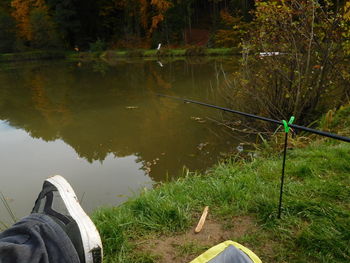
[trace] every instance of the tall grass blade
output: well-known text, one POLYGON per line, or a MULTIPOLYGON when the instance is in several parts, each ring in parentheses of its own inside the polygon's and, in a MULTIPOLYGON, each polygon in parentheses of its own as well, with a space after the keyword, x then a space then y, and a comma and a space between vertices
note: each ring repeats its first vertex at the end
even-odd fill
POLYGON ((14 223, 17 222, 17 219, 7 201, 5 197, 1 191, 0 194, 0 199, 4 206, 14 223))
POLYGON ((8 228, 8 227, 4 222, 0 221, 0 231, 2 231, 8 228))

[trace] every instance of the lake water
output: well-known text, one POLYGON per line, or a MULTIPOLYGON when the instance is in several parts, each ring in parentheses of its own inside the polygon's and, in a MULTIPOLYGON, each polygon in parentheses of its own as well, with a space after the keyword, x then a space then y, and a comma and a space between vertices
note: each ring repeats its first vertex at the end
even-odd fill
MULTIPOLYGON (((236 65, 237 58, 221 60, 157 62, 159 61, 120 61, 107 64, 100 62, 93 63, 53 61, 0 65, 0 189, 17 217, 21 218, 29 213, 45 178, 55 174, 63 175, 73 186, 85 209, 90 212, 98 206, 116 205, 122 202, 129 196, 135 195, 144 187, 150 188, 156 183, 180 176, 184 166, 192 170, 204 170, 216 163, 223 152, 235 151, 240 142, 246 140, 239 134, 234 134, 223 129, 210 119, 222 120, 221 112, 164 98, 158 97, 155 93, 161 93, 200 100, 222 105, 219 89, 225 84, 224 71, 231 72, 236 65)), ((2 203, 0 203, 0 220, 9 222, 9 217, 2 203)))

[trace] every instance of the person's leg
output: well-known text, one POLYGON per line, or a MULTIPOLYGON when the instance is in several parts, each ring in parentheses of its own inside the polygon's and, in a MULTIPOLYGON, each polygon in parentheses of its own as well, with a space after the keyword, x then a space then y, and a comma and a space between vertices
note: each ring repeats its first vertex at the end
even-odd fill
POLYGON ((66 180, 60 176, 54 176, 45 180, 43 187, 35 203, 31 216, 23 219, 12 227, 0 235, 0 263, 7 262, 49 262, 67 262, 98 263, 102 262, 102 243, 98 232, 94 224, 81 207, 72 188, 66 180), (10 256, 10 261, 5 261, 10 256), (68 261, 64 261, 66 257, 68 261))
POLYGON ((79 263, 80 261, 77 253, 69 237, 57 223, 47 215, 39 214, 32 214, 18 222, 9 229, 0 234, 0 263, 19 263, 23 262, 38 263, 60 263, 79 263))

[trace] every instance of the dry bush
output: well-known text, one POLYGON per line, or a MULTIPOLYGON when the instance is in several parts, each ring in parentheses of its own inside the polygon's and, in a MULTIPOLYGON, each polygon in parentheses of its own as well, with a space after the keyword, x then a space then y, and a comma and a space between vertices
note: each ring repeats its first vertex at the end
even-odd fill
POLYGON ((240 70, 235 73, 231 82, 224 91, 224 95, 231 104, 238 100, 244 103, 241 109, 278 119, 288 119, 293 114, 299 123, 306 124, 315 118, 316 113, 325 112, 330 108, 337 107, 346 101, 349 93, 349 65, 346 61, 343 48, 344 34, 347 30, 341 8, 327 2, 321 5, 316 0, 270 1, 265 2, 257 1, 254 20, 248 36, 244 44, 242 61, 240 70))

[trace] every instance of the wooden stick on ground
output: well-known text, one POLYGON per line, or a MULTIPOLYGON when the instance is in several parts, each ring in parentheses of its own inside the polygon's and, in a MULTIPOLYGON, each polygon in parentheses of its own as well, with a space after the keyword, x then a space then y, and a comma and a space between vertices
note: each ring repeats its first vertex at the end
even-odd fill
POLYGON ((195 233, 199 233, 202 229, 206 219, 208 212, 209 207, 207 205, 204 209, 204 210, 197 226, 195 229, 195 233))

